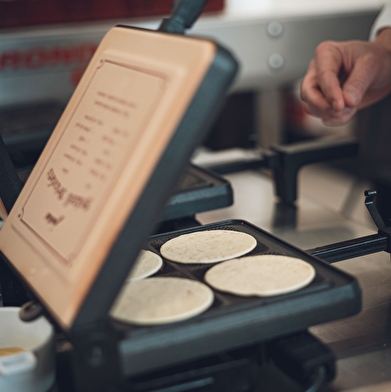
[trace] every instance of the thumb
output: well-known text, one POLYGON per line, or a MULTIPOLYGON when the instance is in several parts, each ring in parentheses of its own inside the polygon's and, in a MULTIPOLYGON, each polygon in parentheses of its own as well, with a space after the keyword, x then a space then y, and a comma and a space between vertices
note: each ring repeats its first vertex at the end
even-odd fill
POLYGON ((349 76, 345 82, 342 89, 345 102, 347 106, 353 108, 357 108, 360 104, 363 98, 369 87, 375 78, 377 68, 372 61, 368 61, 368 59, 365 58, 357 60, 349 76))

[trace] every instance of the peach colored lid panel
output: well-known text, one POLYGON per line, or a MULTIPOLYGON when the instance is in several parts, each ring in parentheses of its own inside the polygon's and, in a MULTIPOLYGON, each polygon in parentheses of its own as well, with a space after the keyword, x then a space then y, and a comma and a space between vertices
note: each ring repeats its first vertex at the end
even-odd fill
POLYGON ((134 207, 155 167, 166 148, 180 120, 215 56, 215 44, 206 41, 133 29, 113 28, 104 38, 12 210, 0 234, 0 248, 64 328, 69 328, 127 217, 134 207))
POLYGON ((36 184, 35 188, 24 205, 21 220, 43 242, 54 251, 57 261, 72 267, 85 241, 117 180, 116 173, 123 168, 136 136, 141 128, 145 127, 164 91, 166 82, 162 78, 116 64, 105 61, 96 71, 82 100, 76 108, 59 141, 36 184), (149 99, 143 99, 143 89, 148 91, 149 99))

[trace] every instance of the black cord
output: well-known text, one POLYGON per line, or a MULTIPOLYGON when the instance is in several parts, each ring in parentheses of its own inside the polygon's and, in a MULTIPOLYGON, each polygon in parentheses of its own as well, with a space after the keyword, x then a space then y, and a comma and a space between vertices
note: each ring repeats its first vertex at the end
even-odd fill
POLYGON ((320 366, 314 376, 314 380, 311 386, 306 390, 303 392, 317 392, 321 386, 325 383, 326 379, 326 369, 324 366, 320 366))

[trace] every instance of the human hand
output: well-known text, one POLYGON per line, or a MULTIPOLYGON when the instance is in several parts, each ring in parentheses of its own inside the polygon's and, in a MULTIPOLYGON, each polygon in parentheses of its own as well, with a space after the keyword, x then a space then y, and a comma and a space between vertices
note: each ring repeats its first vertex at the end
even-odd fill
POLYGON ((374 42, 357 41, 337 42, 327 41, 322 43, 317 47, 315 55, 302 82, 301 95, 306 112, 322 119, 326 125, 342 125, 349 121, 357 111, 357 110, 370 105, 383 98, 391 91, 391 29, 386 29, 381 31, 374 42))

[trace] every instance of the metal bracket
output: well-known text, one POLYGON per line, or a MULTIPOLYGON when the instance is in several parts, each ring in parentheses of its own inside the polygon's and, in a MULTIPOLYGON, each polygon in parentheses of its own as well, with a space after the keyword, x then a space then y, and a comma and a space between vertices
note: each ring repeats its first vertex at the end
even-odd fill
POLYGON ((297 198, 297 178, 298 172, 302 166, 311 163, 356 155, 358 150, 358 144, 356 140, 349 138, 333 138, 327 140, 323 139, 310 142, 298 143, 290 145, 280 146, 276 146, 271 149, 279 156, 278 164, 271 168, 274 175, 275 190, 277 195, 284 204, 292 204, 297 198))
POLYGON ((378 229, 378 234, 371 235, 315 248, 305 250, 310 254, 330 263, 336 262, 373 253, 384 251, 390 253, 391 247, 391 227, 387 227, 382 218, 374 202, 375 197, 377 194, 377 190, 367 190, 365 193, 365 204, 372 218, 378 229))
POLYGON ((365 191, 365 200, 365 204, 374 222, 378 229, 378 233, 386 237, 387 239, 387 247, 386 251, 390 254, 391 246, 391 227, 387 227, 378 210, 375 204, 375 198, 377 194, 377 190, 369 190, 365 191))
POLYGON ((338 159, 356 155, 358 151, 358 143, 355 139, 349 138, 333 138, 331 139, 321 139, 313 141, 284 145, 274 146, 269 150, 256 150, 259 154, 258 158, 227 163, 221 165, 209 166, 209 169, 222 175, 245 170, 255 170, 263 168, 270 169, 273 174, 275 193, 282 204, 291 205, 297 200, 297 181, 298 173, 302 166, 312 163, 334 159, 338 159))
POLYGON ((365 205, 367 208, 371 216, 373 221, 379 230, 383 230, 386 226, 374 202, 375 200, 375 196, 377 195, 377 191, 375 190, 366 190, 365 193, 366 198, 365 199, 365 205))

